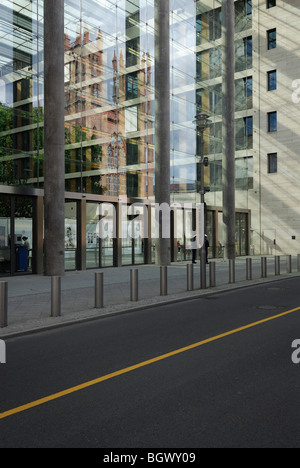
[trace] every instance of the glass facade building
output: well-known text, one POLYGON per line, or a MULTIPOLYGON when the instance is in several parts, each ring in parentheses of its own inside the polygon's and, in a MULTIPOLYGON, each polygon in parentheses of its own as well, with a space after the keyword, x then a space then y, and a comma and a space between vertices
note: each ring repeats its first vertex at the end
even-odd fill
MULTIPOLYGON (((152 262, 154 257, 155 238, 151 237, 151 205, 155 199, 155 111, 154 0, 65 0, 65 96, 65 229, 66 269, 93 268, 152 262), (123 222, 121 245, 111 234, 116 230, 115 208, 121 197, 128 203, 141 202, 148 206, 149 236, 144 240, 145 219, 140 217, 133 224, 128 213, 123 222), (130 228, 134 230, 134 236, 129 235, 130 228)), ((43 0, 2 0, 0 8, 0 274, 13 274, 20 271, 41 272, 43 251, 44 113, 43 0), (27 256, 22 237, 27 237, 27 256)), ((223 242, 222 201, 222 94, 221 1, 170 0, 170 107, 171 113, 170 137, 171 203, 199 203, 200 164, 198 156, 201 142, 194 125, 195 114, 203 111, 210 115, 211 124, 204 134, 204 150, 211 163, 205 173, 205 180, 212 190, 207 194, 206 227, 211 246, 210 256, 218 256, 223 242)), ((249 217, 248 194, 253 187, 253 155, 252 0, 239 0, 235 3, 236 95, 236 178, 237 200, 237 255, 246 255, 249 251, 249 217)), ((177 210, 172 229, 172 260, 176 260, 178 242, 185 259, 190 259, 189 234, 192 230, 193 208, 188 211, 177 210)), ((55 31, 53 31, 53 47, 55 47, 55 31)))

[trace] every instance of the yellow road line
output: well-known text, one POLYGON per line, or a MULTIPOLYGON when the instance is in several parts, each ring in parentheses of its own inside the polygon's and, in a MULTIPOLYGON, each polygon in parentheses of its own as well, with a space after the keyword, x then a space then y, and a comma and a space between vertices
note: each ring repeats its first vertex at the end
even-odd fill
POLYGON ((146 366, 185 352, 223 338, 271 321, 295 312, 300 310, 300 307, 296 308, 259 321, 251 323, 247 325, 201 341, 179 349, 170 352, 148 360, 101 377, 70 388, 62 391, 37 400, 32 402, 1 413, 0 414, 0 419, 3 419, 13 415, 38 406, 76 392, 95 385, 105 381, 127 373, 146 366))

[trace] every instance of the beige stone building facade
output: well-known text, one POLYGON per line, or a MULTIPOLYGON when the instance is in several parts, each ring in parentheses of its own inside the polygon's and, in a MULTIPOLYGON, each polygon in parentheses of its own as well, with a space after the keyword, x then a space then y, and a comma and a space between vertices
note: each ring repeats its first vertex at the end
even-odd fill
MULTIPOLYGON (((237 219, 237 254, 239 254, 239 243, 244 245, 244 253, 255 255, 266 254, 275 255, 296 254, 300 253, 300 168, 299 161, 300 139, 299 123, 300 117, 300 81, 300 39, 299 35, 300 5, 299 0, 238 0, 235 4, 236 9, 235 32, 236 66, 235 80, 236 88, 235 118, 236 124, 236 206, 237 212, 246 214, 246 221, 239 227, 237 219)), ((212 126, 206 133, 206 145, 205 150, 209 157, 211 165, 210 174, 211 192, 205 196, 209 210, 215 210, 216 244, 223 242, 222 215, 222 178, 221 130, 222 110, 221 100, 222 86, 221 61, 219 53, 222 44, 221 33, 221 2, 214 2, 214 11, 207 11, 200 2, 198 15, 200 38, 197 48, 198 74, 197 91, 200 95, 200 108, 211 116, 212 126), (215 22, 213 31, 210 21, 215 22)), ((211 7, 211 2, 206 2, 207 10, 211 7)))

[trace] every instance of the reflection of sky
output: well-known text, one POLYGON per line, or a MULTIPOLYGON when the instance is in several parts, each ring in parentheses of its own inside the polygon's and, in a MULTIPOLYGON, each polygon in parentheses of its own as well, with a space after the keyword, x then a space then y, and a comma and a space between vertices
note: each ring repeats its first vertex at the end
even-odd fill
POLYGON ((5 103, 6 101, 5 84, 5 82, 4 81, 0 79, 0 103, 5 103))

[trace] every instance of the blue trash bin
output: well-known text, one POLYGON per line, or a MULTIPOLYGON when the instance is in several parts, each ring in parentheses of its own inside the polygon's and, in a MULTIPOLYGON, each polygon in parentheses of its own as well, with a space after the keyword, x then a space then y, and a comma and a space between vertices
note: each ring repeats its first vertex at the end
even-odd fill
POLYGON ((28 255, 27 251, 27 247, 24 245, 18 247, 17 259, 18 269, 20 271, 26 271, 27 269, 27 259, 28 255))

